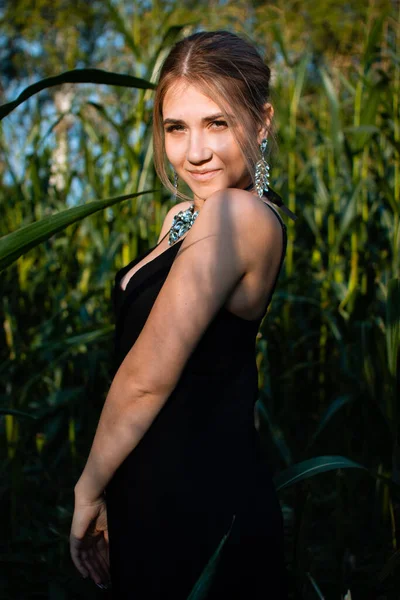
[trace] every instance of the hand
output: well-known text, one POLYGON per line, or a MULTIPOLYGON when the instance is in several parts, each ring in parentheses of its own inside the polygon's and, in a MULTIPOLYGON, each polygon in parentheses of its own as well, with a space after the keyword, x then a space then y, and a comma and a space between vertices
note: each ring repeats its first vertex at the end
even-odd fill
POLYGON ((97 585, 107 585, 110 579, 109 572, 109 545, 106 506, 103 496, 94 501, 87 501, 76 496, 75 499, 75 508, 72 523, 70 537, 70 550, 72 559, 76 567, 84 578, 90 576, 97 585))

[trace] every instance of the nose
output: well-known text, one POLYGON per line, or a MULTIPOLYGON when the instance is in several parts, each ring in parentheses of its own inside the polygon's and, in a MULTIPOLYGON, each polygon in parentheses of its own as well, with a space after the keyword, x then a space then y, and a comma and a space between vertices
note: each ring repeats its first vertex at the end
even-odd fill
POLYGON ((186 154, 187 161, 193 164, 201 164, 208 161, 212 158, 212 150, 207 146, 206 141, 206 136, 204 136, 202 132, 198 132, 192 131, 189 136, 188 140, 187 155, 186 154))

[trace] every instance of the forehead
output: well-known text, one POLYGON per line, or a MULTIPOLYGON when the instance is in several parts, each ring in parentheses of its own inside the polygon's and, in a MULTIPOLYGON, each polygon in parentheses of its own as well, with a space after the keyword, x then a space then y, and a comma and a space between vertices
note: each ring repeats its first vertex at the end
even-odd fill
POLYGON ((208 96, 207 96, 197 87, 184 81, 178 81, 169 87, 165 95, 162 107, 163 118, 172 118, 181 119, 193 117, 200 117, 221 112, 221 107, 208 96))

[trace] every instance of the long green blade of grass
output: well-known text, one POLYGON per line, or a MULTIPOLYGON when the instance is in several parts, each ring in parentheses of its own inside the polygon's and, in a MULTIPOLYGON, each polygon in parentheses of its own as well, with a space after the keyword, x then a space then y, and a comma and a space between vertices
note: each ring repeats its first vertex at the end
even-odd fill
POLYGON ((231 526, 228 531, 223 537, 214 553, 207 564, 196 583, 187 599, 188 600, 206 600, 210 587, 215 575, 217 566, 221 556, 222 549, 229 536, 235 520, 236 515, 234 515, 231 526))
POLYGON ((388 294, 386 308, 386 326, 387 332, 386 337, 387 349, 388 365, 390 373, 395 377, 397 373, 398 357, 400 345, 400 279, 394 278, 388 283, 388 294))
POLYGON ((90 68, 88 69, 76 69, 64 72, 58 75, 43 79, 33 84, 27 88, 13 101, 4 104, 0 106, 0 121, 19 105, 32 96, 41 91, 50 87, 67 83, 91 83, 118 86, 145 89, 155 89, 155 84, 143 79, 128 75, 109 72, 103 70, 90 68))
POLYGON ((368 469, 362 465, 344 457, 340 456, 321 456, 303 461, 292 466, 275 476, 274 483, 277 490, 283 489, 300 481, 331 470, 335 470, 341 468, 356 468, 368 471, 368 469))
POLYGON ((122 201, 136 197, 142 194, 155 192, 155 190, 148 190, 143 192, 130 194, 102 200, 91 202, 82 206, 74 207, 42 219, 21 228, 7 235, 0 238, 0 270, 2 270, 11 264, 26 252, 72 224, 85 218, 86 217, 122 201))

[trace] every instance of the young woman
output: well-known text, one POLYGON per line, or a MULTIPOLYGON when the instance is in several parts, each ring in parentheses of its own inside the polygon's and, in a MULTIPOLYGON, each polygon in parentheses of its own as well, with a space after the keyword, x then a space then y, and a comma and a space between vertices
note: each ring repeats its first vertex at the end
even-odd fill
MULTIPOLYGON (((72 558, 80 573, 104 588, 111 581, 115 600, 186 599, 224 535, 230 530, 208 598, 213 599, 287 598, 287 583, 284 565, 282 512, 261 450, 254 424, 254 405, 258 396, 255 338, 273 293, 286 250, 286 227, 271 202, 277 199, 268 186, 268 167, 264 154, 271 131, 273 108, 268 101, 270 72, 253 46, 230 32, 199 32, 175 44, 161 70, 154 103, 154 156, 156 169, 164 185, 185 199, 168 212, 156 246, 117 272, 115 287, 117 369, 102 412, 88 461, 75 489, 75 509, 70 537, 72 558), (177 191, 179 179, 185 182, 192 192, 192 200, 177 191), (174 168, 174 187, 168 179, 166 161, 174 168)), ((278 203, 294 219, 290 211, 278 203)))

